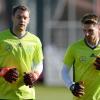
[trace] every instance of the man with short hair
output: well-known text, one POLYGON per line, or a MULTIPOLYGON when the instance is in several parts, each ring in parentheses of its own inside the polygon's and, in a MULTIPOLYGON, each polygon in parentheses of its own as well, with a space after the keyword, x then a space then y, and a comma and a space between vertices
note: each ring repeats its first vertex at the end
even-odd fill
POLYGON ((39 38, 33 34, 29 33, 31 32, 26 31, 27 25, 29 24, 30 16, 30 12, 28 8, 26 6, 22 5, 17 5, 19 6, 14 7, 12 13, 12 20, 13 24, 11 28, 3 31, 4 32, 0 32, 0 99, 15 100, 35 100, 35 96, 34 83, 39 77, 43 69, 43 60, 42 45, 39 38))
POLYGON ((64 64, 62 70, 62 76, 65 83, 66 87, 68 87, 74 96, 73 95, 73 100, 100 100, 100 46, 99 42, 100 38, 99 35, 100 37, 99 19, 97 15, 93 14, 88 14, 84 15, 81 21, 82 23, 82 28, 84 35, 84 39, 82 39, 76 42, 69 46, 65 54, 64 59, 64 64), (71 76, 70 78, 69 72, 72 67, 73 67, 73 80, 71 80, 71 76))

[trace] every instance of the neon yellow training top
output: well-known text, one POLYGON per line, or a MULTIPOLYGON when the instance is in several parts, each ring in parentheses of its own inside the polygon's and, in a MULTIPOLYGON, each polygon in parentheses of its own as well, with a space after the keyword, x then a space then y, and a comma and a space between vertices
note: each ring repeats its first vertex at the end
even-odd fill
POLYGON ((35 99, 35 92, 34 87, 32 88, 30 88, 24 84, 23 79, 24 72, 30 72, 32 68, 32 63, 38 64, 39 63, 43 60, 43 57, 41 43, 38 37, 35 36, 35 35, 28 32, 26 32, 26 35, 20 39, 12 34, 10 30, 9 29, 0 33, 0 67, 10 67, 15 66, 19 72, 19 77, 17 81, 18 82, 13 83, 9 83, 6 81, 5 81, 3 77, 0 77, 0 99, 16 100, 31 99, 35 99))
POLYGON ((75 96, 74 100, 100 100, 100 71, 95 68, 94 64, 93 64, 96 58, 95 59, 94 55, 96 56, 100 56, 100 45, 99 45, 93 49, 88 46, 85 42, 84 40, 81 40, 73 44, 69 47, 68 48, 65 55, 64 60, 64 65, 65 63, 68 67, 72 67, 73 64, 74 68, 74 76, 72 77, 76 77, 74 79, 75 82, 80 81, 84 81, 85 90, 85 94, 83 97, 79 98, 76 98, 75 96))

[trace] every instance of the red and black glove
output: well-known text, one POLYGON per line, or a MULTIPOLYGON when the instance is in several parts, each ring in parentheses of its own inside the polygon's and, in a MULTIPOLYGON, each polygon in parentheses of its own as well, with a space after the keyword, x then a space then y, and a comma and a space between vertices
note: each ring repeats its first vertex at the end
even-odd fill
POLYGON ((97 70, 100 70, 100 56, 96 56, 96 61, 95 59, 94 65, 95 65, 97 70))
POLYGON ((25 85, 31 87, 29 88, 33 87, 33 85, 36 80, 33 73, 24 73, 24 81, 25 85))
POLYGON ((70 89, 74 96, 79 97, 83 96, 85 94, 84 91, 84 82, 80 81, 81 82, 76 82, 76 83, 71 85, 70 88, 70 89))
POLYGON ((18 78, 18 70, 17 72, 16 68, 11 68, 13 69, 10 69, 5 73, 3 77, 4 77, 5 80, 11 83, 15 82, 18 78))

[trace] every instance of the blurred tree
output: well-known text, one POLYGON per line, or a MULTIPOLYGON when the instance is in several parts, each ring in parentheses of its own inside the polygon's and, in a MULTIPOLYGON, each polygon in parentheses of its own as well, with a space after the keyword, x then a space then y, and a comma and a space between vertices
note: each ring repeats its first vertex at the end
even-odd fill
POLYGON ((43 43, 43 0, 36 0, 37 8, 36 7, 37 11, 37 32, 36 32, 40 38, 43 43))
POLYGON ((6 9, 6 4, 5 0, 0 0, 0 31, 4 29, 7 25, 7 20, 8 22, 7 18, 6 9))

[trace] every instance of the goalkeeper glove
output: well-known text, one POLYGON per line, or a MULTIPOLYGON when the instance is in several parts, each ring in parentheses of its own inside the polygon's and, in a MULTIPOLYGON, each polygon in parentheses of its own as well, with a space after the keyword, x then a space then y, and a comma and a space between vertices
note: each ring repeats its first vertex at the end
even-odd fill
POLYGON ((79 97, 83 96, 85 94, 84 91, 84 82, 80 81, 81 82, 77 82, 71 85, 70 88, 70 89, 74 96, 79 97))
POLYGON ((38 74, 34 72, 26 73, 25 71, 24 76, 24 82, 26 86, 29 86, 29 88, 33 87, 34 83, 38 78, 38 74))
POLYGON ((97 70, 100 70, 100 56, 96 56, 96 61, 95 59, 94 65, 95 65, 97 70))
POLYGON ((17 70, 15 69, 17 68, 8 68, 8 70, 6 70, 5 74, 3 76, 5 80, 11 83, 15 82, 18 78, 18 74, 19 74, 17 70))

